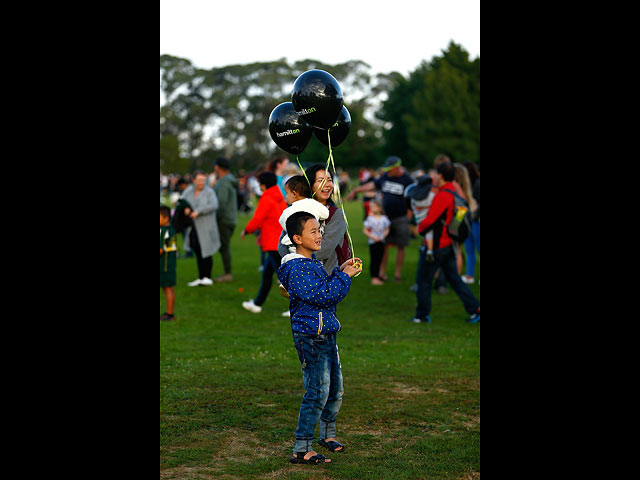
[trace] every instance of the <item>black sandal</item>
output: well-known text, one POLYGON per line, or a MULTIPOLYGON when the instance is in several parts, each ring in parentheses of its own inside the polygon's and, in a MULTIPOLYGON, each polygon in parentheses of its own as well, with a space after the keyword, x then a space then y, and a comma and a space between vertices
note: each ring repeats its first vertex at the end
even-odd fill
POLYGON ((307 464, 316 465, 320 463, 329 463, 324 455, 316 455, 308 459, 308 460, 303 457, 309 452, 295 452, 296 457, 292 456, 290 459, 290 463, 295 464, 307 464))
POLYGON ((318 440, 318 444, 333 453, 339 453, 344 451, 345 446, 339 443, 340 442, 334 441, 326 442, 325 440, 318 440), (336 450, 341 447, 342 447, 341 450, 336 450))

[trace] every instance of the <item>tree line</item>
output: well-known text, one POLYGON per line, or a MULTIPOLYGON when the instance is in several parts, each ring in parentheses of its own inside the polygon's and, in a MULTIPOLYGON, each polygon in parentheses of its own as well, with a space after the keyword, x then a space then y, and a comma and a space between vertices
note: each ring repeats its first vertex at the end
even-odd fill
MULTIPOLYGON (((279 103, 291 101, 291 88, 296 78, 305 71, 316 68, 328 71, 340 82, 346 106, 351 116, 351 130, 346 140, 333 151, 336 166, 351 169, 362 167, 378 167, 389 154, 401 157, 406 166, 429 168, 437 154, 445 153, 458 162, 473 161, 480 165, 480 58, 472 59, 460 45, 450 42, 447 48, 429 61, 424 61, 406 77, 396 72, 372 75, 369 65, 359 59, 333 65, 310 59, 289 63, 284 59, 272 62, 260 62, 207 69, 198 68, 188 59, 166 55, 160 55, 161 90, 166 100, 160 109, 160 170, 165 173, 184 173, 199 168, 209 170, 218 156, 230 158, 235 170, 244 169, 249 171, 281 154, 288 155, 275 145, 268 134, 268 120, 271 112, 279 103)), ((298 159, 304 165, 327 161, 328 149, 313 137, 298 159)))

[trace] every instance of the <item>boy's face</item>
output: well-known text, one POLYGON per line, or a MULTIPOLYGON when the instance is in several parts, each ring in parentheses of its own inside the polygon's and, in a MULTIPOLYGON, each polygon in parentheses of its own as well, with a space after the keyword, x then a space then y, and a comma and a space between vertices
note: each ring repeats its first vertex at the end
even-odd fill
POLYGON ((322 235, 319 228, 319 222, 314 218, 308 220, 305 224, 301 235, 294 235, 294 242, 299 245, 311 251, 317 251, 321 249, 322 235))
POLYGON ((170 218, 167 216, 163 216, 161 213, 160 216, 160 227, 166 226, 169 225, 170 221, 170 218))

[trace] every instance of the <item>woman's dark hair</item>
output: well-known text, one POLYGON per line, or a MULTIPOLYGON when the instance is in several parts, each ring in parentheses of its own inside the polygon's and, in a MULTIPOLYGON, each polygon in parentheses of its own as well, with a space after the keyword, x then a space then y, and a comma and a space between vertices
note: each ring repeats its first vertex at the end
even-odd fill
POLYGON ((311 198, 312 193, 309 183, 306 178, 302 175, 295 175, 288 180, 285 185, 287 187, 293 192, 294 192, 299 196, 306 198, 311 198))
POLYGON ((292 243, 295 245, 293 238, 294 235, 301 235, 305 225, 307 221, 311 219, 315 219, 315 216, 307 212, 302 211, 293 213, 287 220, 285 225, 286 227, 287 234, 292 243))
POLYGON ((207 174, 202 170, 197 170, 193 172, 192 176, 192 180, 196 178, 199 175, 205 175, 203 176, 207 177, 207 174))
POLYGON ((264 184, 267 189, 277 184, 277 176, 272 172, 267 171, 259 174, 257 178, 259 184, 264 184))
MULTIPOLYGON (((307 178, 309 178, 309 182, 313 185, 314 182, 315 184, 315 180, 317 172, 321 170, 325 170, 326 165, 320 164, 321 163, 316 163, 307 168, 305 171, 307 178)), ((333 181, 334 175, 329 171, 325 172, 329 174, 330 174, 332 178, 332 182, 333 181)))
MULTIPOLYGON (((335 176, 330 170, 326 170, 326 165, 318 163, 312 165, 305 170, 305 173, 310 182, 312 187, 315 182, 317 172, 321 170, 325 170, 327 174, 331 176, 332 181, 334 181, 335 176)), ((336 205, 330 197, 328 200, 328 205, 336 205)), ((312 196, 313 194, 313 189, 311 186, 312 190, 312 196)))
POLYGON ((267 167, 267 171, 275 172, 277 168, 278 165, 286 160, 288 160, 288 157, 284 156, 280 156, 282 157, 278 157, 270 162, 269 163, 267 167))
POLYGON ((480 172, 478 166, 474 163, 470 161, 462 163, 466 168, 468 171, 470 179, 470 183, 472 187, 473 186, 478 178, 480 178, 480 172))

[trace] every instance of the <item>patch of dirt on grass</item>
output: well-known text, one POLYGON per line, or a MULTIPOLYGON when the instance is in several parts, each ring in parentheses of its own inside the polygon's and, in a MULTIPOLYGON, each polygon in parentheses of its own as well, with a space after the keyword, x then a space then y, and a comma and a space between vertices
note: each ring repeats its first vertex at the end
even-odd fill
POLYGON ((480 472, 469 472, 471 473, 466 473, 456 479, 457 480, 476 480, 480 479, 480 472))
POLYGON ((410 395, 426 394, 427 392, 424 390, 415 386, 412 386, 397 382, 392 383, 392 387, 393 385, 392 391, 397 394, 410 395))
POLYGON ((160 471, 160 479, 163 480, 186 479, 196 477, 206 479, 222 479, 217 470, 207 467, 178 467, 176 468, 166 469, 160 471))
POLYGON ((452 417, 461 423, 460 424, 464 426, 467 430, 480 429, 480 416, 472 416, 470 417, 456 412, 452 417))
POLYGON ((349 435, 360 435, 364 436, 366 435, 376 437, 380 437, 383 435, 383 431, 379 429, 380 430, 353 430, 349 429, 348 432, 349 435))
POLYGON ((292 442, 291 438, 284 438, 277 441, 275 439, 267 442, 258 438, 254 433, 244 430, 235 428, 227 430, 219 437, 216 452, 213 456, 213 460, 223 462, 231 461, 249 464, 257 459, 265 458, 282 457, 284 462, 288 461, 291 452, 292 442))
MULTIPOLYGON (((265 480, 266 479, 291 478, 295 473, 302 472, 307 473, 310 468, 317 469, 321 469, 326 467, 324 466, 318 466, 300 465, 286 464, 288 465, 276 471, 270 473, 264 476, 265 480)), ((316 471, 312 472, 312 476, 304 477, 310 480, 330 480, 331 478, 322 472, 316 471)))
POLYGON ((217 449, 216 447, 217 454, 213 455, 215 460, 226 461, 231 460, 249 463, 256 458, 264 458, 273 455, 273 446, 268 447, 265 443, 260 441, 256 435, 250 432, 237 429, 225 430, 224 434, 219 439, 219 444, 217 449))

